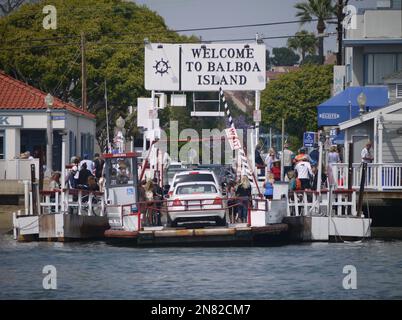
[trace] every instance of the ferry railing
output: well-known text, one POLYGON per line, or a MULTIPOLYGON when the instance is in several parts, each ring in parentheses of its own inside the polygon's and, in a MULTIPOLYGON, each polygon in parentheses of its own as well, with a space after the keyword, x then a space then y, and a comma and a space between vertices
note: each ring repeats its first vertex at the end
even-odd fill
MULTIPOLYGON (((389 163, 369 163, 367 167, 365 183, 365 189, 372 190, 376 190, 380 191, 385 189, 388 190, 402 190, 402 163, 397 163, 393 164, 389 163)), ((342 189, 346 189, 348 186, 348 165, 344 163, 339 163, 337 164, 331 164, 333 178, 337 188, 342 189)), ((361 163, 354 163, 352 166, 352 188, 359 188, 361 179, 361 163)))
POLYGON ((339 189, 331 191, 324 189, 319 192, 312 190, 304 190, 289 192, 288 197, 287 216, 328 216, 328 208, 330 208, 330 214, 337 216, 349 216, 356 217, 357 213, 356 202, 357 204, 356 191, 354 190, 347 190, 339 189), (331 204, 328 203, 330 197, 331 204), (331 192, 331 197, 329 194, 331 192))
POLYGON ((99 216, 104 216, 105 212, 104 192, 91 191, 80 189, 56 189, 54 190, 44 190, 40 192, 41 200, 39 203, 41 214, 52 213, 59 213, 83 215, 92 216, 92 215, 99 216))

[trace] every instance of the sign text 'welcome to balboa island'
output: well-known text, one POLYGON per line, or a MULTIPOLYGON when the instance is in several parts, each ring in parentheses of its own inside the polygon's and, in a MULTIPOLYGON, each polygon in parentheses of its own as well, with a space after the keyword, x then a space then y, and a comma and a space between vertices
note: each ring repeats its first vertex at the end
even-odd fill
POLYGON ((210 44, 203 46, 199 44, 150 44, 145 46, 145 89, 150 90, 181 91, 216 91, 221 87, 226 90, 264 90, 266 85, 265 62, 266 49, 264 44, 210 44))

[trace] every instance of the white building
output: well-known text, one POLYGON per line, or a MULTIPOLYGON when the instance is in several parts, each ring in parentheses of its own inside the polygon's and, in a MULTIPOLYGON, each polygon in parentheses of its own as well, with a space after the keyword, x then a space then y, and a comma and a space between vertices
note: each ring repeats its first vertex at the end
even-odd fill
MULTIPOLYGON (((7 161, 18 158, 22 152, 30 151, 31 155, 46 163, 46 149, 47 107, 44 100, 46 93, 13 78, 0 71, 0 168, 7 168, 7 161)), ((53 170, 61 170, 61 143, 62 139, 60 133, 63 131, 67 133, 66 160, 68 164, 71 156, 88 154, 89 158, 93 156, 96 128, 95 115, 81 109, 69 103, 64 102, 59 99, 55 98, 51 111, 51 125, 53 133, 53 170)))
POLYGON ((400 72, 402 69, 402 23, 401 0, 380 0, 373 3, 373 8, 368 8, 360 9, 357 13, 355 26, 351 19, 350 29, 346 31, 344 42, 345 50, 346 82, 346 86, 370 86, 387 85, 389 88, 389 94, 390 102, 394 101, 402 96, 402 76, 400 72))

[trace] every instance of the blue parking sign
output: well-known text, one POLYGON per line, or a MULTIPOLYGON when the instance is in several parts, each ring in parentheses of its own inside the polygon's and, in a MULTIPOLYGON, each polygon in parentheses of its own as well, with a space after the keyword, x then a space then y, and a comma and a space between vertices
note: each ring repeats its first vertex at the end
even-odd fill
POLYGON ((304 147, 313 147, 316 142, 316 133, 314 132, 305 132, 303 136, 303 143, 304 147))

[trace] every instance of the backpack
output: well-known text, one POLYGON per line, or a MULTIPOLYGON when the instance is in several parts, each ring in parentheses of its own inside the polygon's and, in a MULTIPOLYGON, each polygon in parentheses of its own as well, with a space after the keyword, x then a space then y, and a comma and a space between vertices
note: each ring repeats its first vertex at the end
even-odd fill
POLYGON ((301 190, 302 189, 301 180, 298 178, 296 178, 296 186, 295 190, 301 190))

